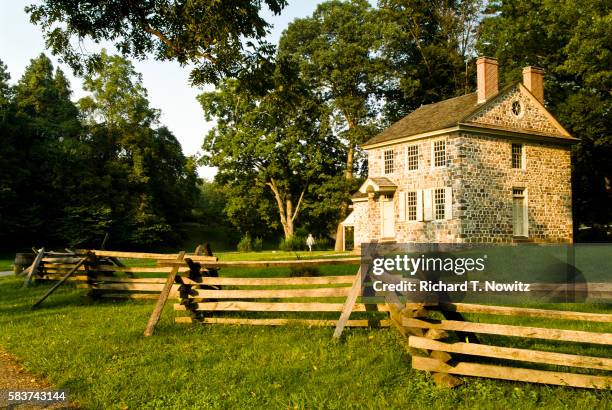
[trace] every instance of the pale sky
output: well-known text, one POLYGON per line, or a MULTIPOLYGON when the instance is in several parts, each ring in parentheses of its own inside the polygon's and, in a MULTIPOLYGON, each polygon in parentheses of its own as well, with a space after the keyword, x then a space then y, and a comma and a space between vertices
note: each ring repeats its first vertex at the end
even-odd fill
MULTIPOLYGON (((214 125, 205 121, 201 108, 195 97, 204 90, 192 87, 188 83, 189 69, 173 62, 160 62, 151 59, 144 61, 133 61, 136 70, 142 74, 144 84, 148 91, 151 106, 161 110, 161 123, 167 126, 175 135, 180 142, 186 155, 191 155, 200 151, 204 135, 214 125)), ((25 6, 35 2, 35 0, 3 0, 0 6, 0 59, 6 64, 11 75, 11 82, 15 83, 22 75, 31 59, 44 52, 52 59, 55 67, 60 66, 69 77, 73 93, 73 100, 77 100, 87 94, 81 89, 81 80, 73 76, 71 70, 63 64, 58 64, 57 59, 45 50, 43 37, 39 28, 29 22, 29 17, 24 10, 25 6)), ((293 19, 311 15, 319 1, 308 1, 290 0, 289 5, 285 8, 280 16, 273 16, 266 8, 262 16, 274 26, 268 40, 276 44, 282 32, 293 19)), ((210 179, 215 175, 215 168, 201 168, 199 172, 200 176, 210 179)), ((113 53, 113 48, 107 46, 108 51, 113 53)))

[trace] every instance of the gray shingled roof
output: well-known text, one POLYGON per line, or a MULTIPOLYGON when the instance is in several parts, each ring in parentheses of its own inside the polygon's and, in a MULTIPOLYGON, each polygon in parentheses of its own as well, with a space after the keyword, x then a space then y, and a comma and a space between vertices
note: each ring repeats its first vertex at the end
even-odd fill
POLYGON ((451 127, 457 125, 462 120, 481 106, 477 104, 477 92, 422 106, 400 120, 396 122, 379 134, 367 141, 364 145, 369 145, 389 141, 403 137, 451 127))
MULTIPOLYGON (((364 146, 391 141, 396 139, 457 126, 463 121, 485 105, 502 95, 516 86, 519 82, 515 82, 502 87, 496 95, 490 98, 484 103, 477 104, 477 92, 472 93, 461 96, 422 106, 406 116, 366 142, 364 146)), ((556 136, 557 137, 563 139, 576 141, 577 139, 571 136, 556 136)), ((502 127, 496 127, 489 125, 489 128, 505 129, 502 127)))

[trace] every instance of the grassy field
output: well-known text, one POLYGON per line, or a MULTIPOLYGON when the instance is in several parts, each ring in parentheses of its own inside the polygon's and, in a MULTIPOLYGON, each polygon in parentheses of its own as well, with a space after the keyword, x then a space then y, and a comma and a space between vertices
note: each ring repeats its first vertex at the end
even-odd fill
MULTIPOLYGON (((342 342, 331 341, 331 329, 310 329, 298 326, 277 328, 257 327, 180 325, 173 323, 174 313, 170 307, 165 310, 154 337, 145 339, 141 335, 152 308, 152 302, 93 302, 83 297, 85 291, 66 286, 50 297, 38 311, 28 309, 34 300, 45 292, 49 285, 36 285, 29 289, 22 289, 19 277, 0 278, 0 348, 12 353, 32 372, 46 376, 58 388, 69 389, 72 398, 85 408, 125 409, 239 408, 487 408, 495 409, 508 408, 612 408, 612 394, 608 392, 470 378, 461 386, 452 390, 438 389, 424 372, 410 370, 410 356, 402 349, 399 337, 391 329, 347 330, 342 342)), ((287 259, 289 254, 267 252, 244 255, 233 253, 218 254, 222 260, 251 259, 287 259)), ((603 356, 611 354, 607 348, 568 344, 563 351, 603 356)), ((259 270, 249 269, 250 276, 273 276, 288 275, 287 269, 259 270)), ((334 266, 321 269, 323 274, 353 274, 355 267, 334 266)), ((535 319, 505 318, 504 323, 523 323, 547 327, 553 324, 535 319)), ((610 326, 592 324, 585 328, 579 323, 570 323, 570 328, 611 332, 610 326)), ((512 345, 546 349, 552 347, 538 341, 520 341, 512 345)), ((229 276, 244 275, 247 271, 224 269, 220 274, 229 276)), ((323 257, 331 253, 300 253, 300 257, 323 257)), ((604 311, 605 307, 581 306, 576 308, 604 311)))
POLYGON ((0 272, 4 271, 8 271, 13 269, 13 265, 15 256, 14 254, 10 255, 11 254, 0 254, 0 272))

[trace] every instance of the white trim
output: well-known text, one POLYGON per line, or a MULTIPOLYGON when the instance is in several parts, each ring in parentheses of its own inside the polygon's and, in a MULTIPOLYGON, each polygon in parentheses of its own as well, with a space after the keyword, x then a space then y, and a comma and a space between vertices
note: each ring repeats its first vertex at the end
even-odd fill
POLYGON ((444 187, 438 187, 440 188, 435 188, 431 189, 432 205, 432 220, 437 221, 441 221, 447 219, 446 216, 446 208, 447 204, 446 195, 446 188, 444 187), (444 196, 443 211, 443 218, 438 218, 437 216, 436 195, 435 196, 437 190, 441 190, 444 196))
POLYGON ((452 219, 452 212, 453 198, 452 191, 453 193, 452 187, 446 187, 445 190, 445 219, 448 220, 452 219))
POLYGON ((437 139, 433 139, 430 144, 431 156, 431 168, 434 169, 439 169, 446 168, 448 165, 448 138, 441 138, 437 139), (435 143, 440 141, 444 141, 444 152, 445 158, 444 165, 440 165, 436 166, 435 163, 435 143))
POLYGON ((397 144, 414 141, 430 137, 444 135, 462 131, 467 132, 473 132, 510 137, 521 138, 527 140, 533 140, 563 144, 573 144, 579 142, 580 140, 568 134, 552 135, 551 134, 539 133, 535 131, 527 131, 503 129, 491 125, 462 122, 456 126, 428 132, 395 139, 378 143, 360 146, 362 149, 367 150, 384 147, 397 144))
POLYGON ((446 128, 413 135, 382 142, 367 145, 367 144, 362 145, 361 148, 367 150, 377 148, 381 148, 389 145, 393 145, 425 138, 429 137, 442 135, 461 130, 459 126, 454 126, 452 127, 446 128))
POLYGON ((528 196, 528 192, 526 188, 522 187, 512 187, 512 218, 513 236, 518 237, 524 237, 528 239, 529 235, 528 196), (515 222, 514 215, 514 202, 515 198, 522 198, 522 213, 523 235, 517 235, 514 229, 515 222), (522 189, 522 195, 513 194, 515 189, 522 189))
POLYGON ((384 176, 391 175, 395 174, 396 170, 396 158, 395 151, 396 151, 395 147, 391 147, 393 148, 388 148, 383 150, 382 153, 382 175, 384 176), (387 162, 386 155, 387 152, 391 152, 392 154, 391 162, 392 168, 391 172, 387 173, 386 170, 386 166, 387 162))
POLYGON ((423 221, 430 221, 434 220, 433 203, 433 190, 430 188, 423 190, 423 221))
POLYGON ((383 195, 379 198, 380 210, 380 235, 381 239, 395 239, 395 210, 394 201, 393 197, 389 198, 383 195), (393 236, 384 236, 385 232, 385 204, 390 203, 392 207, 391 218, 392 216, 393 232, 393 236))
POLYGON ((417 208, 416 221, 420 221, 421 223, 424 219, 423 200, 423 190, 416 190, 416 197, 417 205, 416 203, 417 208))
POLYGON ((404 159, 404 172, 406 173, 417 172, 420 168, 421 163, 420 158, 421 151, 420 148, 420 144, 416 143, 410 143, 405 145, 404 152, 405 152, 404 159), (411 148, 412 147, 416 147, 416 159, 417 163, 416 165, 416 169, 409 169, 409 148, 411 148))

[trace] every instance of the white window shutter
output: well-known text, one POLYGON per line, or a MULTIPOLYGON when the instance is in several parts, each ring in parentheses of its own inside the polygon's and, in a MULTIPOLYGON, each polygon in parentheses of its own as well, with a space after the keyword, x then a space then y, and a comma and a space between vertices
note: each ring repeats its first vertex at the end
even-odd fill
POLYGON ((435 168, 435 162, 434 145, 434 141, 431 141, 430 146, 430 166, 431 168, 435 168))
POLYGON ((452 193, 452 188, 450 187, 446 187, 445 190, 445 219, 452 219, 452 206, 453 202, 452 193))
POLYGON ((423 189, 424 218, 422 218, 426 221, 430 221, 433 220, 433 189, 425 189, 424 191, 423 189))
POLYGON ((417 190, 416 193, 416 208, 417 206, 416 213, 416 220, 419 221, 423 221, 423 190, 417 190))
POLYGON ((398 197, 399 203, 399 218, 402 222, 406 220, 406 192, 400 192, 399 195, 399 199, 398 197))

